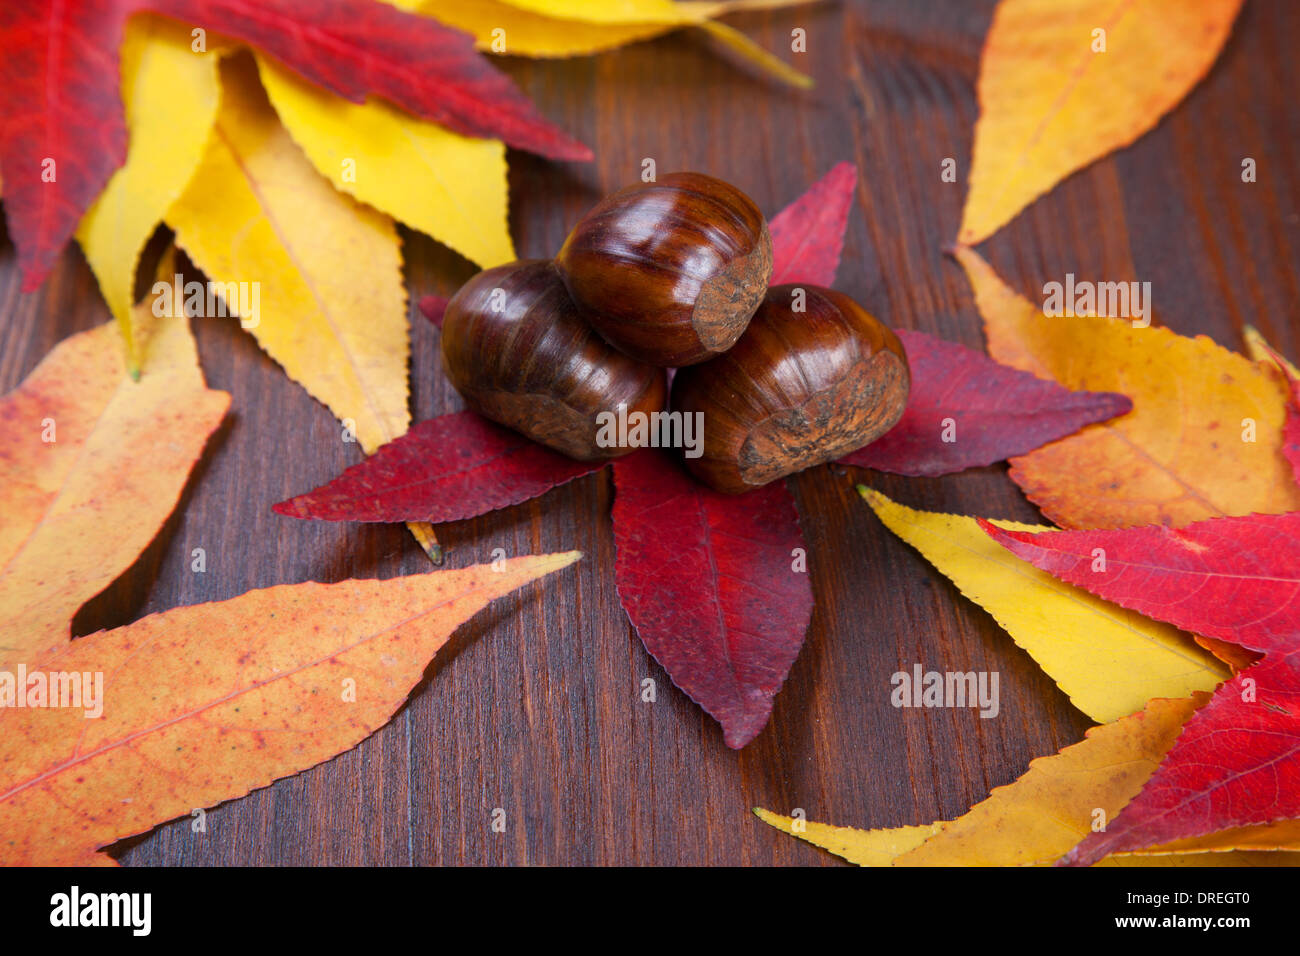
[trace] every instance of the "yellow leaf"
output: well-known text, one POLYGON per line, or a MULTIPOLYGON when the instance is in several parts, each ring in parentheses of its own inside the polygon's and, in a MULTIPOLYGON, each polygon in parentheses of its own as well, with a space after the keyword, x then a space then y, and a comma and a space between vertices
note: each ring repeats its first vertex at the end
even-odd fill
MULTIPOLYGON (((1075 706, 1098 722, 1109 722, 1138 711, 1152 697, 1184 697, 1197 690, 1210 691, 1229 675, 1227 669, 1178 629, 1109 603, 1062 581, 1011 554, 986 534, 972 517, 918 511, 899 505, 880 493, 860 486, 859 491, 884 524, 952 580, 966 597, 983 607, 1068 695, 1075 706)), ((999 520, 992 523, 1011 530, 1040 531, 1052 529, 999 520)))
MULTIPOLYGON (((1027 772, 1012 784, 995 789, 989 797, 955 821, 928 826, 866 831, 808 823, 803 833, 792 830, 790 818, 759 812, 766 822, 863 865, 926 866, 1045 866, 1053 863, 1091 831, 1093 825, 1111 820, 1136 794, 1170 748, 1199 700, 1152 700, 1143 711, 1088 731, 1084 740, 1053 755, 1032 761, 1027 772), (890 846, 899 847, 891 859, 890 846)), ((1229 852, 1235 839, 1242 847, 1292 851, 1300 849, 1300 828, 1291 824, 1247 828, 1104 860, 1100 866, 1209 866, 1300 865, 1300 852, 1243 853, 1229 852)))
POLYGON ((1269 345, 1260 332, 1253 325, 1247 325, 1242 331, 1249 357, 1258 363, 1262 363, 1268 366, 1279 363, 1290 374, 1291 378, 1300 380, 1300 371, 1297 367, 1269 345))
POLYGON ((805 88, 812 85, 812 80, 731 27, 711 22, 718 15, 747 7, 763 9, 802 5, 813 0, 761 0, 757 3, 717 2, 672 3, 667 0, 625 0, 609 3, 598 0, 387 0, 400 8, 418 12, 475 35, 480 49, 495 53, 543 58, 564 57, 593 54, 663 34, 682 27, 700 26, 737 54, 788 83, 805 88))
POLYGON ((126 346, 128 372, 137 375, 142 349, 131 321, 137 263, 144 245, 188 183, 203 154, 216 117, 219 94, 215 54, 192 53, 189 27, 148 15, 129 19, 121 51, 122 93, 129 136, 126 163, 114 173, 101 195, 81 220, 77 236, 110 309, 119 324, 126 346))
POLYGON ((958 241, 972 245, 986 238, 1066 176, 1114 150, 1129 144, 1153 127, 1208 72, 1228 36, 1242 0, 1000 0, 983 49, 977 90, 981 113, 976 125, 969 188, 958 241))
MULTIPOLYGON (((149 327, 150 341, 139 382, 126 377, 120 337, 113 323, 70 337, 54 348, 18 388, 0 400, 0 607, 0 662, 30 662, 36 654, 69 640, 69 622, 82 604, 109 585, 138 558, 176 505, 193 466, 229 406, 229 395, 206 388, 185 317, 153 319, 148 304, 138 306, 137 324, 149 327)), ((164 256, 159 271, 171 268, 171 256, 164 256)))
MULTIPOLYGON (((682 21, 683 14, 671 0, 502 0, 504 5, 552 18, 597 23, 658 22, 677 24, 682 21)), ((434 0, 435 6, 442 6, 442 0, 434 0)))
POLYGON ((1152 523, 1178 526, 1214 516, 1300 511, 1300 490, 1281 451, 1287 399, 1282 384, 1254 363, 1219 346, 1206 337, 1186 338, 1160 327, 1136 328, 1126 320, 1091 316, 1052 319, 1004 284, 983 259, 965 246, 954 251, 970 279, 984 324, 990 354, 999 361, 1075 389, 1123 392, 1134 401, 1132 413, 1094 425, 1012 461, 1011 476, 1051 521, 1064 528, 1113 528, 1152 523))
POLYGON ((257 57, 262 82, 280 120, 320 173, 337 188, 440 241, 486 269, 516 259, 507 224, 508 196, 505 145, 499 141, 467 138, 372 98, 365 104, 350 103, 305 81, 265 57, 257 57))
POLYGON ((260 299, 251 331, 261 345, 297 381, 345 422, 355 422, 355 437, 367 453, 404 433, 409 422, 407 379, 408 337, 399 243, 393 220, 337 192, 313 167, 283 129, 260 87, 252 59, 241 56, 222 62, 222 103, 214 138, 186 192, 167 214, 179 244, 215 284, 250 283, 260 299))
POLYGON ((782 816, 761 808, 754 808, 755 815, 768 824, 833 853, 859 866, 870 867, 890 866, 897 857, 921 845, 925 840, 938 833, 945 824, 938 822, 925 826, 907 826, 894 828, 867 830, 829 825, 782 816))

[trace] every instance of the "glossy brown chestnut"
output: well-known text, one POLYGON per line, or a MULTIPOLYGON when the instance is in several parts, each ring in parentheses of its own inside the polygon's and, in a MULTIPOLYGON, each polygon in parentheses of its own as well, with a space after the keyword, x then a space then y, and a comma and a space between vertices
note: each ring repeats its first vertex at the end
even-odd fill
POLYGON ((483 271, 464 285, 448 303, 442 325, 442 352, 447 375, 470 408, 572 458, 590 460, 618 456, 632 449, 598 446, 596 415, 625 404, 628 410, 649 413, 663 410, 666 394, 664 370, 637 361, 611 348, 582 320, 551 260, 526 260, 483 271))
POLYGON ((658 182, 632 186, 612 194, 592 209, 572 230, 556 259, 569 290, 590 323, 615 347, 639 360, 663 367, 695 364, 727 350, 739 339, 763 296, 772 268, 772 246, 765 220, 750 198, 730 184, 702 174, 686 172, 662 176, 658 182))
POLYGON ((833 460, 873 441, 897 422, 906 404, 911 379, 905 352, 897 336, 844 294, 810 285, 787 285, 771 288, 740 341, 726 355, 677 372, 672 389, 673 411, 703 412, 703 451, 701 457, 685 459, 689 469, 712 488, 728 493, 740 493, 809 467, 833 460), (797 291, 802 289, 805 311, 794 311, 800 303, 797 291))

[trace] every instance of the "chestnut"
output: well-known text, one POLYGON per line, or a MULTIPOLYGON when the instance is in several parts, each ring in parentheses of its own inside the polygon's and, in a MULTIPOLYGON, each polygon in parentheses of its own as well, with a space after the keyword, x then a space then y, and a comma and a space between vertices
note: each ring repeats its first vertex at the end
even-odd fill
POLYGON ((466 283, 447 304, 442 325, 442 354, 447 376, 471 409, 574 459, 595 460, 626 453, 630 448, 603 447, 597 443, 597 416, 603 412, 617 413, 619 406, 648 414, 662 410, 667 396, 664 370, 639 362, 611 348, 581 318, 551 260, 525 260, 485 270, 466 283))
POLYGON ((556 260, 571 295, 593 327, 612 345, 638 360, 661 366, 691 365, 727 351, 739 339, 763 296, 772 270, 772 245, 766 222, 751 199, 732 185, 704 174, 685 172, 662 176, 658 182, 634 185, 614 193, 595 206, 570 232, 556 260))
POLYGON ((782 285, 769 290, 744 335, 728 353, 704 363, 677 371, 672 388, 673 411, 703 412, 703 453, 685 462, 691 473, 715 489, 727 493, 740 493, 817 464, 829 462, 873 441, 894 425, 903 413, 909 392, 910 374, 904 349, 897 336, 845 294, 811 285, 782 285))

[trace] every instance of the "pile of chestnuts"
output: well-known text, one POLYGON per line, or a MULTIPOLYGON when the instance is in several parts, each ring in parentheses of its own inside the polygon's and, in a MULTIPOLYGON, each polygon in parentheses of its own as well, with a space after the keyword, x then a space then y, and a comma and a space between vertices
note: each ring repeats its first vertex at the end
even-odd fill
POLYGON ((693 475, 721 492, 739 493, 846 454, 875 440, 897 422, 907 402, 910 378, 905 352, 897 336, 845 294, 806 284, 769 287, 773 247, 765 220, 750 198, 730 184, 699 173, 677 173, 615 192, 592 209, 572 230, 555 260, 526 260, 482 271, 450 300, 443 319, 442 350, 447 374, 470 408, 570 457, 585 460, 609 458, 634 450, 602 439, 602 424, 614 415, 666 423, 679 413, 702 423, 702 446, 684 456, 693 475), (669 396, 668 368, 676 368, 669 396))

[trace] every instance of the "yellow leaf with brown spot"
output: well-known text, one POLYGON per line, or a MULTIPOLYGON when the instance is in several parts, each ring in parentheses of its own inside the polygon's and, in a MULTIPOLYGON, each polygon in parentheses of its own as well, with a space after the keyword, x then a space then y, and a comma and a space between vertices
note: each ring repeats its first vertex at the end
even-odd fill
POLYGON ((47 653, 30 668, 45 673, 90 675, 102 713, 90 720, 85 707, 30 707, 0 712, 0 865, 81 865, 91 851, 175 817, 237 797, 315 765, 354 746, 386 722, 421 679, 429 662, 460 624, 493 601, 542 576, 574 563, 579 552, 513 558, 500 567, 482 565, 384 580, 351 580, 333 584, 305 583, 252 591, 228 601, 172 609, 114 630, 86 636, 47 653))
POLYGON ((981 257, 966 247, 957 247, 955 254, 968 274, 985 327, 990 356, 1003 363, 1056 381, 1067 388, 1120 392, 1132 398, 1134 408, 1129 414, 1094 425, 1012 461, 1011 476, 1051 521, 1063 528, 1113 528, 1152 523, 1178 526, 1214 516, 1300 511, 1300 493, 1281 450, 1287 398, 1280 382, 1248 359, 1220 347, 1206 337, 1186 338, 1159 327, 1138 328, 1125 320, 1095 316, 1051 317, 1006 285, 981 257))
POLYGON ((958 241, 971 246, 986 238, 1065 177, 1117 149, 1129 145, 1154 126, 1206 75, 1227 39, 1243 0, 1002 0, 995 9, 983 49, 977 88, 980 114, 976 125, 968 191, 958 241))

